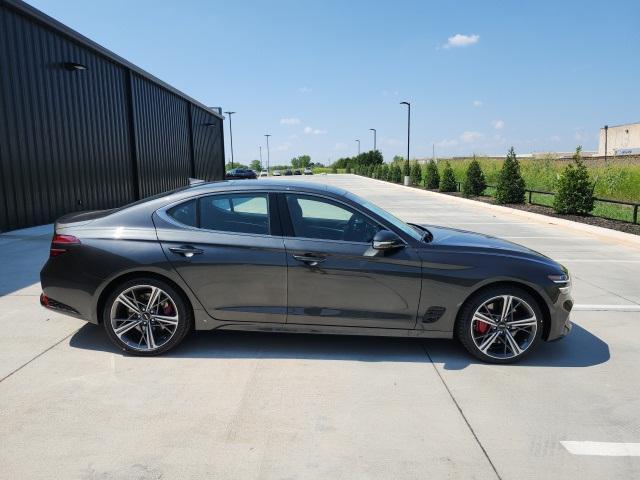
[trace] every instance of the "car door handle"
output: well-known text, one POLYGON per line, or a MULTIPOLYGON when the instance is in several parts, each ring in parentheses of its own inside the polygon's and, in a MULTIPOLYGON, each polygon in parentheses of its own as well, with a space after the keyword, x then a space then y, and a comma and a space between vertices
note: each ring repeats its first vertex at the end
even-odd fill
POLYGON ((305 263, 306 264, 310 266, 316 266, 320 263, 324 262, 327 258, 323 256, 307 255, 293 255, 294 259, 305 263))
POLYGON ((202 254, 204 251, 201 249, 190 246, 184 245, 179 247, 170 247, 169 249, 172 253, 183 256, 187 258, 190 258, 198 254, 202 254))

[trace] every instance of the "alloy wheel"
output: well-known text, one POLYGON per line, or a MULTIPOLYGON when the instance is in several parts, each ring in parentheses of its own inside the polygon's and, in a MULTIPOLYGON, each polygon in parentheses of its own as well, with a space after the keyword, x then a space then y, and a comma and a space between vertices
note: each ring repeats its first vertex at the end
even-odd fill
POLYGON ((477 308, 470 323, 471 337, 477 349, 484 354, 495 359, 506 360, 515 358, 525 353, 531 346, 535 340, 538 327, 538 320, 532 307, 524 299, 511 295, 501 295, 488 299, 477 308))
POLYGON ((179 323, 179 316, 176 303, 167 292, 156 286, 150 285, 136 285, 123 291, 115 298, 110 311, 110 320, 113 331, 120 341, 132 349, 140 351, 151 352, 160 348, 170 341, 177 331, 179 323))

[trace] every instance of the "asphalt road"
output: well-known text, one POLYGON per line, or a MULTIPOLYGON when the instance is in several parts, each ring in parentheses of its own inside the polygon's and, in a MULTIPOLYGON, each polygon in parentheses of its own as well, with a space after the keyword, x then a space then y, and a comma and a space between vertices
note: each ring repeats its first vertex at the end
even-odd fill
POLYGON ((573 313, 574 329, 566 340, 544 345, 520 365, 496 366, 477 363, 453 341, 239 333, 197 333, 175 352, 160 358, 127 357, 113 351, 100 328, 44 310, 38 304, 38 272, 47 257, 51 226, 0 234, 0 478, 166 479, 211 478, 234 479, 402 479, 406 478, 553 479, 640 478, 640 347, 640 248, 539 220, 489 211, 481 204, 462 203, 448 197, 347 175, 304 178, 344 187, 375 202, 408 221, 455 226, 508 238, 550 255, 568 266, 574 275, 574 295, 579 309, 573 313))

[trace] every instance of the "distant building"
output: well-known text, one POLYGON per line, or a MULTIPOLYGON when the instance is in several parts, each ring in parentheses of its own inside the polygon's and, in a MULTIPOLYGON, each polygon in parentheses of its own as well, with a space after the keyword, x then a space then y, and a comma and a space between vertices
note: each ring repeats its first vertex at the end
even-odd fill
MULTIPOLYGON (((636 155, 640 154, 640 123, 627 124, 612 126, 608 126, 608 131, 606 136, 607 150, 606 154, 609 156, 620 155, 636 155)), ((605 129, 601 128, 599 134, 599 145, 598 152, 599 156, 605 156, 605 129)))

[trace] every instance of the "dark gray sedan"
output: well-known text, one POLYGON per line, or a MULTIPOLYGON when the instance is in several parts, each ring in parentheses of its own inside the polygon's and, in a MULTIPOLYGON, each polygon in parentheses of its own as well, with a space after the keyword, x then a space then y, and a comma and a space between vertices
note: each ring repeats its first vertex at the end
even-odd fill
POLYGON ((68 215, 57 220, 49 259, 41 273, 43 306, 104 326, 107 335, 121 350, 140 355, 160 354, 178 345, 191 330, 242 330, 459 339, 470 353, 487 362, 507 363, 525 356, 541 341, 557 340, 570 332, 571 288, 568 270, 551 259, 519 245, 485 235, 436 226, 408 224, 347 191, 303 182, 263 180, 205 183, 173 191, 117 209, 68 215))

